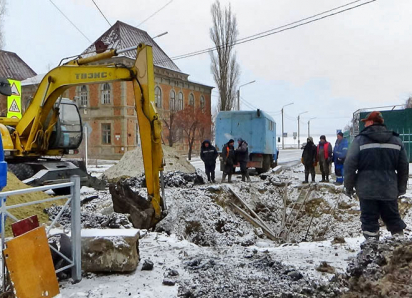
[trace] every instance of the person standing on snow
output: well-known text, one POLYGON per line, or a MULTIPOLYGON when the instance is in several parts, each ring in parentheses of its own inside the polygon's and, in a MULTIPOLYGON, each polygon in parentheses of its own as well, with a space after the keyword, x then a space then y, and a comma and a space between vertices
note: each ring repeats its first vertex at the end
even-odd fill
POLYGON ((204 140, 201 146, 201 149, 200 156, 205 165, 205 171, 209 182, 211 182, 215 183, 215 176, 216 158, 218 157, 218 153, 215 147, 211 145, 210 141, 208 140, 204 140))
POLYGON ((307 143, 304 148, 302 155, 301 161, 305 168, 305 179, 303 183, 309 183, 308 179, 309 177, 309 173, 311 174, 312 182, 315 182, 315 169, 317 162, 317 148, 313 141, 313 137, 308 137, 307 139, 307 143))
POLYGON ((355 187, 360 203, 361 214, 360 218, 362 225, 363 234, 366 239, 379 240, 379 217, 381 217, 387 228, 394 235, 402 235, 406 225, 400 217, 397 198, 406 193, 407 183, 409 176, 409 162, 405 148, 398 134, 388 130, 384 124, 384 120, 381 113, 377 111, 373 111, 365 119, 360 120, 365 123, 365 127, 358 136, 356 136, 349 149, 344 165, 346 175, 344 180, 345 192, 348 196, 353 195, 353 188, 355 187))
POLYGON ((347 154, 348 148, 348 144, 347 140, 343 138, 343 134, 344 133, 340 132, 337 135, 337 139, 334 147, 333 154, 334 165, 335 169, 336 179, 335 185, 342 185, 344 180, 344 162, 347 154))
POLYGON ((246 141, 239 137, 238 142, 238 147, 236 150, 236 161, 239 162, 241 172, 242 176, 242 181, 245 182, 247 177, 247 181, 250 182, 251 180, 249 176, 248 167, 247 169, 247 164, 249 160, 248 145, 246 141))
POLYGON ((233 170, 233 167, 235 163, 235 161, 234 140, 230 139, 228 143, 223 146, 222 151, 222 156, 224 168, 223 170, 222 183, 226 182, 225 181, 226 176, 228 176, 228 183, 232 183, 231 179, 233 170))
POLYGON ((322 175, 322 180, 319 182, 329 182, 329 166, 332 160, 332 146, 328 141, 327 143, 326 138, 324 135, 320 136, 320 141, 317 147, 317 152, 320 168, 322 175))

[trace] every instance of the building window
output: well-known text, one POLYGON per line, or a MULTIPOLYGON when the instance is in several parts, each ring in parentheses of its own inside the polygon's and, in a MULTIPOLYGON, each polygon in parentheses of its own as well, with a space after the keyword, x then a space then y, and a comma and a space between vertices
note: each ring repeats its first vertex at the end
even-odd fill
POLYGON ((189 96, 189 105, 193 107, 194 107, 195 103, 194 95, 191 93, 189 96))
POLYGON ((205 112, 205 99, 203 95, 200 97, 200 107, 202 110, 202 112, 205 112))
POLYGON ((177 109, 179 110, 183 110, 184 103, 184 99, 183 94, 182 92, 179 92, 178 97, 178 105, 177 109))
POLYGON ((170 92, 169 109, 171 111, 175 111, 176 107, 176 103, 175 92, 176 91, 172 90, 170 92))
POLYGON ((111 89, 109 84, 108 83, 104 83, 102 86, 101 93, 101 103, 104 104, 110 104, 111 102, 111 89))
POLYGON ((89 94, 88 89, 86 85, 81 85, 78 91, 79 102, 80 106, 87 106, 88 104, 88 100, 89 94))
POLYGON ((102 133, 102 144, 111 144, 111 124, 109 123, 105 123, 101 125, 102 133))
POLYGON ((155 104, 156 108, 157 108, 161 109, 162 107, 162 92, 160 88, 160 87, 157 86, 155 89, 155 104))

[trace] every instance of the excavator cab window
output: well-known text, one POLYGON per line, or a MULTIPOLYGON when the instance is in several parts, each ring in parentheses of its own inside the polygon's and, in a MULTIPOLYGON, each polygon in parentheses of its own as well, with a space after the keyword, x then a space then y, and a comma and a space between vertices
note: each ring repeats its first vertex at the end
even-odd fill
POLYGON ((60 110, 59 119, 52 134, 50 142, 51 146, 50 150, 51 149, 77 149, 80 145, 82 141, 83 136, 82 131, 82 124, 81 119, 78 108, 75 103, 68 99, 62 99, 59 103, 58 107, 60 110))

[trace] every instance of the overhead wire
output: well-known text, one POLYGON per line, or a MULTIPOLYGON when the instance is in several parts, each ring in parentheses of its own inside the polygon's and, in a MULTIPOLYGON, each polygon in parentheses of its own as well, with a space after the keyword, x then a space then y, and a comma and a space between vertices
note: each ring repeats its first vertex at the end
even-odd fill
POLYGON ((175 0, 171 0, 163 6, 147 18, 137 25, 137 27, 138 27, 143 24, 158 13, 165 8, 175 0))
POLYGON ((220 46, 212 47, 202 50, 192 52, 172 57, 171 60, 178 60, 187 58, 203 54, 214 51, 220 48, 227 46, 231 47, 237 45, 252 41, 293 29, 333 16, 340 14, 371 3, 378 0, 370 0, 366 2, 344 9, 340 10, 336 12, 325 15, 323 14, 354 4, 363 0, 357 0, 323 12, 305 18, 282 26, 258 33, 238 40, 230 44, 225 44, 220 46), (315 18, 320 15, 322 17, 315 18))
POLYGON ((77 27, 67 16, 52 0, 49 0, 56 9, 70 22, 72 26, 76 28, 78 32, 82 34, 84 38, 90 42, 91 43, 93 42, 77 27))
POLYGON ((99 11, 100 13, 104 18, 111 28, 112 25, 111 24, 101 10, 94 0, 91 0, 99 11))

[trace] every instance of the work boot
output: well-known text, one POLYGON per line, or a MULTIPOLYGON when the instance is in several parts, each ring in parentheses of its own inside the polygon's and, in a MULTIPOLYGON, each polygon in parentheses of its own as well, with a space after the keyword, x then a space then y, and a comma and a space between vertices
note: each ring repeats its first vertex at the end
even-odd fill
POLYGON ((325 175, 325 179, 326 178, 325 180, 328 184, 329 182, 329 175, 325 175))
POLYGON ((309 173, 305 173, 305 180, 301 183, 305 184, 310 183, 308 181, 309 173))
POLYGON ((228 177, 228 183, 232 183, 231 177, 232 179, 232 174, 229 174, 228 177))
POLYGON ((246 178, 245 180, 246 176, 243 172, 242 174, 242 178, 241 181, 244 182, 246 181, 246 178))
POLYGON ((325 182, 326 180, 325 181, 325 176, 326 175, 322 174, 322 180, 319 182, 325 182))
POLYGON ((251 181, 248 170, 247 169, 246 174, 247 182, 251 182, 251 181))
POLYGON ((225 181, 226 175, 227 174, 223 173, 221 183, 224 183, 225 181))
POLYGON ((396 239, 401 239, 405 236, 404 235, 403 231, 398 231, 400 232, 391 232, 392 237, 396 239))
POLYGON ((315 174, 310 175, 312 176, 312 182, 315 183, 315 174))
POLYGON ((380 231, 376 232, 363 231, 363 234, 367 242, 368 241, 379 241, 379 232, 380 231))

